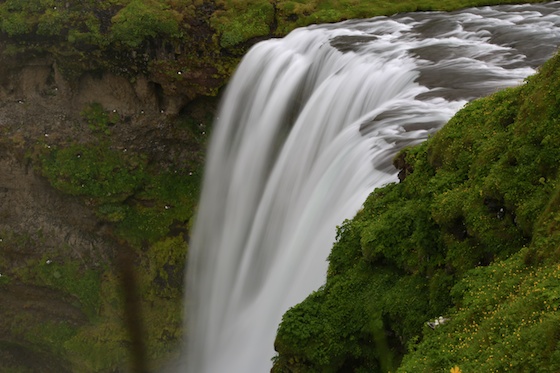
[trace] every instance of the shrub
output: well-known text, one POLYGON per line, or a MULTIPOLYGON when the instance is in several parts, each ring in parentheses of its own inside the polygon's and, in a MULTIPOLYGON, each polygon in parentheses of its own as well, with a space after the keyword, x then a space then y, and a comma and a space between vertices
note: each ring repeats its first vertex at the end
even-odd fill
POLYGON ((180 37, 180 22, 183 20, 181 14, 176 11, 169 8, 164 2, 153 0, 132 0, 127 6, 123 8, 112 18, 111 37, 116 41, 133 48, 139 47, 141 43, 148 39, 152 39, 158 37, 180 37))
POLYGON ((240 44, 252 38, 269 35, 271 26, 274 20, 274 6, 267 0, 253 0, 249 1, 229 1, 225 10, 216 11, 211 17, 210 22, 213 28, 217 30, 219 39, 219 44, 224 48, 230 48, 240 44))
POLYGON ((120 152, 108 148, 107 144, 101 143, 95 146, 76 144, 60 149, 54 149, 42 159, 42 171, 54 187, 68 194, 88 197, 95 204, 99 204, 122 201, 132 195, 145 178, 144 169, 144 162, 139 156, 125 156, 120 152))

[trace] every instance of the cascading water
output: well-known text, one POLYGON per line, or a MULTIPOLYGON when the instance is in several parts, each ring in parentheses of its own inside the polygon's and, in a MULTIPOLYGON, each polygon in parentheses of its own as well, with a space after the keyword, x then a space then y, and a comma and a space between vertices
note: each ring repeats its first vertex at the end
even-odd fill
POLYGON ((217 119, 208 157, 202 197, 188 261, 186 323, 187 344, 186 371, 193 373, 258 373, 270 370, 275 332, 283 313, 323 283, 327 267, 326 259, 335 238, 336 228, 345 218, 351 218, 374 188, 395 180, 397 171, 391 166, 392 157, 402 148, 425 140, 469 100, 505 87, 518 84, 555 51, 560 39, 560 3, 544 5, 506 6, 466 10, 452 13, 415 13, 297 29, 285 38, 262 42, 252 48, 241 63, 227 90, 217 119))

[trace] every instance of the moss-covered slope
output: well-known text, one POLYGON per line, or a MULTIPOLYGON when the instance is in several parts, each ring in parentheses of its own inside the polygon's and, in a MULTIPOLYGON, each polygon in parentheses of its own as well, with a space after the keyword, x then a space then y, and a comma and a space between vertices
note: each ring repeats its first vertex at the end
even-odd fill
POLYGON ((330 255, 330 264, 326 285, 287 312, 279 329, 275 345, 279 354, 275 359, 274 372, 373 372, 380 371, 425 372, 448 372, 455 366, 463 372, 518 371, 557 372, 560 368, 560 266, 560 187, 558 176, 560 160, 560 57, 556 56, 522 86, 505 90, 468 104, 440 132, 420 146, 403 151, 394 162, 402 171, 402 182, 375 190, 356 217, 339 228, 338 239, 330 255), (442 315, 443 323, 434 323, 442 315))
POLYGON ((171 119, 145 119, 145 135, 141 125, 110 118, 114 113, 96 104, 84 109, 82 120, 68 121, 78 132, 75 139, 52 127, 34 147, 10 145, 11 136, 6 136, 0 143, 1 206, 0 211, 0 348, 0 372, 94 372, 127 371, 131 361, 138 360, 145 370, 155 371, 175 356, 182 337, 183 281, 191 220, 198 200, 205 137, 204 130, 209 123, 204 117, 182 117, 171 119), (135 357, 133 343, 143 341, 143 351, 135 357), (152 124, 156 120, 160 131, 164 129, 166 133, 153 134, 152 124), (127 141, 122 140, 132 129, 138 138, 127 141), (26 165, 18 159, 17 151, 25 153, 26 165))

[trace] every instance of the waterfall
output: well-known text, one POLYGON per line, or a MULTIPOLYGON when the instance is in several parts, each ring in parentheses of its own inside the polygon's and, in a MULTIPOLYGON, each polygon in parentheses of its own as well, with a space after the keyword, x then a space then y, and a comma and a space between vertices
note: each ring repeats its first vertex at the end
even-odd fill
POLYGON ((215 124, 208 155, 202 196, 188 259, 185 332, 188 337, 184 371, 195 373, 256 373, 270 371, 275 333, 283 313, 324 283, 329 252, 335 239, 336 226, 353 216, 373 189, 396 180, 396 170, 391 166, 393 156, 404 147, 422 142, 447 121, 468 101, 508 86, 517 85, 555 52, 560 38, 560 3, 533 5, 487 7, 448 13, 437 12, 404 14, 297 29, 284 38, 265 41, 254 46, 243 59, 227 89, 215 124))

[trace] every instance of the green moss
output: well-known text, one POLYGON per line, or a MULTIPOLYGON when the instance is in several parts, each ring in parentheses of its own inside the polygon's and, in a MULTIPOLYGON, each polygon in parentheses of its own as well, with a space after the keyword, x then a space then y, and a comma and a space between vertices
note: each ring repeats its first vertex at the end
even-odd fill
POLYGON ((94 132, 98 132, 105 135, 109 135, 110 131, 109 127, 115 125, 120 122, 120 116, 115 112, 110 112, 104 109, 102 105, 98 103, 91 103, 82 110, 81 115, 87 123, 90 129, 94 132))
POLYGON ((133 194, 138 185, 142 183, 145 177, 144 168, 144 161, 141 157, 132 155, 124 155, 119 151, 111 149, 106 142, 97 145, 74 144, 64 148, 54 148, 42 158, 42 170, 53 186, 68 194, 88 197, 92 199, 95 204, 123 201, 133 194))
POLYGON ((434 2, 433 0, 410 0, 388 1, 338 0, 316 0, 310 1, 290 0, 276 2, 277 16, 277 25, 276 34, 281 35, 286 34, 295 28, 317 23, 337 22, 345 19, 368 18, 377 16, 416 11, 448 11, 475 6, 511 3, 510 1, 466 0, 451 0, 434 2))
POLYGON ((558 291, 560 283, 557 266, 535 267, 527 267, 523 261, 523 252, 511 259, 473 270, 453 288, 456 297, 457 307, 451 315, 449 323, 436 330, 426 333, 424 341, 415 347, 415 351, 407 355, 399 371, 406 372, 432 372, 447 371, 455 364, 464 372, 493 371, 522 371, 528 368, 541 372, 553 372, 559 370, 560 362, 558 351, 560 340, 557 311, 560 304, 560 295, 558 291))
POLYGON ((183 20, 181 14, 165 4, 165 2, 150 0, 132 0, 129 4, 120 10, 112 19, 112 23, 111 34, 115 41, 122 43, 130 47, 138 47, 144 40, 159 37, 180 37, 180 22, 183 20))
POLYGON ((139 283, 143 285, 140 290, 143 295, 143 325, 146 335, 147 350, 151 361, 163 361, 175 356, 178 352, 178 346, 182 338, 182 328, 183 302, 182 304, 184 271, 188 246, 182 236, 176 236, 155 243, 142 259, 139 283))
POLYGON ((18 269, 11 269, 18 280, 33 284, 40 286, 46 286, 60 291, 61 293, 70 295, 76 299, 76 306, 92 319, 96 317, 98 313, 100 305, 100 270, 86 268, 79 262, 75 260, 70 260, 64 261, 60 259, 52 259, 45 256, 38 260, 29 260, 25 266, 18 269))
POLYGON ((34 324, 26 331, 24 338, 28 341, 32 342, 35 345, 52 346, 53 352, 57 355, 64 353, 64 346, 66 341, 67 341, 76 335, 77 328, 66 322, 59 322, 49 321, 49 322, 34 324))
MULTIPOLYGON (((384 333, 376 334, 379 329, 377 325, 382 325, 381 316, 376 310, 376 305, 381 301, 382 293, 396 280, 390 272, 381 271, 372 278, 365 277, 360 268, 349 272, 344 276, 334 276, 325 288, 313 294, 304 302, 294 307, 284 315, 282 325, 278 332, 275 344, 276 349, 283 352, 278 360, 274 372, 291 371, 312 372, 317 371, 326 372, 351 371, 358 366, 374 369, 379 367, 379 357, 372 342, 377 339, 377 346, 386 345, 384 333)), ((391 351, 383 349, 384 354, 391 351)))
POLYGON ((222 2, 222 6, 226 9, 217 11, 211 17, 210 22, 213 28, 216 29, 219 37, 219 44, 224 48, 230 48, 256 37, 270 36, 270 28, 274 20, 274 9, 272 3, 268 0, 260 0, 242 1, 228 0, 222 2))
MULTIPOLYGON (((82 261, 43 258, 28 261, 10 269, 10 276, 16 279, 17 283, 43 287, 56 290, 57 296, 70 302, 69 308, 64 311, 75 315, 78 310, 89 316, 89 322, 73 320, 59 320, 58 313, 38 313, 32 300, 22 309, 3 312, 13 312, 4 315, 10 317, 8 338, 17 340, 24 348, 35 350, 63 363, 69 371, 92 372, 102 372, 126 369, 130 358, 131 339, 123 321, 125 299, 120 268, 97 270, 84 268, 82 261)), ((187 246, 182 235, 164 239, 136 253, 138 264, 136 268, 137 291, 142 294, 137 311, 142 320, 147 355, 146 359, 156 371, 163 363, 173 357, 181 340, 182 310, 182 287, 187 246)), ((10 238, 10 245, 16 242, 10 238)))
POLYGON ((103 205, 102 209, 106 218, 117 220, 116 231, 120 236, 128 241, 137 245, 145 241, 151 243, 155 242, 168 234, 171 225, 175 222, 187 222, 192 216, 199 192, 200 178, 200 172, 191 172, 183 174, 168 172, 158 175, 149 175, 142 189, 135 195, 135 199, 128 205, 103 205))
POLYGON ((6 15, 2 17, 1 26, 1 30, 11 36, 23 34, 31 32, 32 26, 29 22, 27 16, 23 13, 19 12, 17 13, 13 13, 8 16, 6 15))
MULTIPOLYGON (((63 148, 42 149, 39 154, 42 172, 54 187, 66 193, 82 197, 95 208, 97 215, 105 221, 113 223, 114 231, 121 238, 137 246, 145 242, 153 243, 166 236, 174 222, 186 222, 191 219, 198 198, 202 172, 199 165, 193 164, 192 171, 164 170, 148 167, 145 157, 130 151, 126 152, 114 150, 106 138, 100 137, 100 144, 73 144, 63 148)), ((109 114, 93 105, 83 113, 94 131, 102 130, 101 135, 107 134, 106 122, 111 118, 109 114)))
MULTIPOLYGON (((89 372, 101 372, 112 371, 126 368, 129 355, 129 351, 127 347, 129 343, 122 325, 111 320, 107 320, 80 329, 78 333, 64 342, 65 355, 69 357, 74 371, 89 372)), ((118 316, 117 316, 114 320, 118 320, 118 316)))
POLYGON ((11 283, 11 277, 7 275, 2 273, 0 277, 0 285, 6 285, 11 283))

